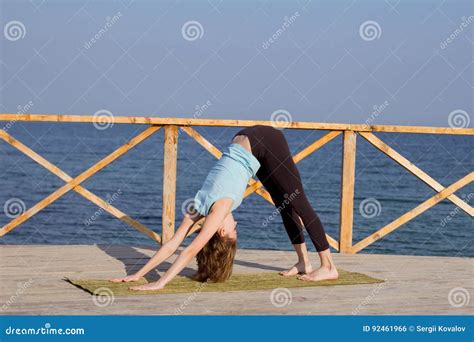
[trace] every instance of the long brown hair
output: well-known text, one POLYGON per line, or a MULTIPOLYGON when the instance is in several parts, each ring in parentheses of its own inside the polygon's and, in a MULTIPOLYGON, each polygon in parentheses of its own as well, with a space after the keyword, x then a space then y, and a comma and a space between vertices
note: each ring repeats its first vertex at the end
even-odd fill
POLYGON ((199 281, 223 282, 230 278, 233 268, 233 263, 236 251, 236 240, 225 237, 222 237, 216 232, 200 252, 196 256, 198 266, 198 270, 194 278, 199 281))

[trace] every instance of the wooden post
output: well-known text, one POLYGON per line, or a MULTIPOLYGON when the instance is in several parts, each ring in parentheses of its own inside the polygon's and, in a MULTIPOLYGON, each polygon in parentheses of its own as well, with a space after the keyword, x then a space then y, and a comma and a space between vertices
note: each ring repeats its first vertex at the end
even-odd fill
POLYGON ((344 131, 343 139, 342 162, 341 187, 340 218, 339 252, 348 254, 352 253, 353 218, 354 196, 355 174, 356 148, 356 133, 353 131, 344 131))
POLYGON ((175 206, 177 163, 178 126, 168 125, 164 127, 164 148, 163 171, 163 193, 162 216, 162 244, 163 244, 170 240, 174 234, 175 224, 175 206))

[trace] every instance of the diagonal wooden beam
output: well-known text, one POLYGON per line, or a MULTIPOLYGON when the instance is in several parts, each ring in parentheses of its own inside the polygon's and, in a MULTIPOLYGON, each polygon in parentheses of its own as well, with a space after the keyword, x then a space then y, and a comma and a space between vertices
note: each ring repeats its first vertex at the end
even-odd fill
MULTIPOLYGON (((159 243, 161 240, 160 236, 139 222, 131 218, 126 214, 113 206, 109 203, 80 185, 78 185, 73 190, 85 198, 124 222, 130 225, 159 243)), ((73 179, 72 177, 40 155, 3 130, 0 130, 0 138, 24 154, 67 183, 73 179)))
MULTIPOLYGON (((372 133, 360 132, 359 134, 374 146, 395 161, 429 186, 438 192, 442 191, 445 187, 419 168, 372 133)), ((460 198, 454 194, 451 195, 446 198, 458 206, 472 217, 474 216, 474 208, 472 207, 460 198)))
POLYGON ((331 131, 320 138, 316 140, 305 148, 293 156, 293 159, 296 164, 314 152, 319 149, 332 140, 341 134, 342 134, 342 131, 331 131))
MULTIPOLYGON (((342 133, 339 131, 335 132, 331 132, 322 137, 314 142, 294 156, 295 163, 297 163, 342 133)), ((222 156, 222 152, 195 130, 188 126, 182 126, 181 129, 202 146, 215 157, 218 159, 222 156)), ((261 189, 262 183, 253 179, 251 179, 244 195, 244 198, 248 197, 251 193, 255 192, 261 196, 271 204, 274 205, 270 195, 265 189, 261 189)), ((192 226, 187 235, 187 237, 200 229, 205 219, 201 219, 192 226)), ((334 249, 339 250, 339 243, 334 239, 330 235, 326 234, 329 243, 334 249)))
POLYGON ((220 159, 222 155, 222 152, 210 142, 201 135, 201 134, 191 127, 187 126, 181 126, 180 129, 190 136, 192 138, 197 142, 206 150, 217 159, 220 159))
POLYGON ((340 251, 339 246, 339 242, 333 238, 327 233, 326 232, 326 237, 330 246, 334 248, 336 251, 340 251))
POLYGON ((471 172, 461 179, 444 189, 442 191, 428 199, 419 205, 401 216, 372 234, 360 241, 352 247, 351 253, 356 253, 395 230, 401 226, 424 212, 463 187, 474 181, 474 172, 471 172))
POLYGON ((161 128, 158 126, 151 126, 129 141, 88 169, 49 195, 29 209, 11 221, 0 229, 0 237, 3 236, 30 218, 49 205, 80 184, 101 170, 127 152, 152 135, 161 128))

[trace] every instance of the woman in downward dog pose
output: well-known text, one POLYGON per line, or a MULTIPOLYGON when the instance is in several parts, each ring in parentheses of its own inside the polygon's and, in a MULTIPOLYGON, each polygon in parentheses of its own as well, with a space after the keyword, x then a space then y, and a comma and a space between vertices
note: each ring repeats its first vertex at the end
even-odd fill
POLYGON ((157 282, 131 287, 132 290, 160 290, 170 281, 196 256, 198 265, 198 271, 195 278, 200 281, 208 280, 217 282, 227 280, 231 275, 237 240, 236 222, 231 213, 241 204, 248 181, 256 174, 271 196, 274 203, 281 215, 287 232, 298 256, 298 261, 292 268, 279 274, 283 276, 293 276, 297 274, 303 274, 299 279, 315 281, 331 279, 337 279, 338 273, 332 259, 323 226, 308 201, 303 189, 299 173, 293 160, 286 140, 282 132, 270 126, 254 126, 242 130, 235 136, 231 145, 210 171, 203 185, 194 198, 194 212, 187 213, 172 239, 163 245, 153 257, 135 274, 123 278, 113 279, 112 282, 132 282, 138 280, 171 256, 175 252, 194 224, 204 216, 205 220, 199 233, 190 245, 184 249, 166 273, 157 282), (313 271, 308 255, 300 219, 306 228, 319 254, 321 267, 313 271))

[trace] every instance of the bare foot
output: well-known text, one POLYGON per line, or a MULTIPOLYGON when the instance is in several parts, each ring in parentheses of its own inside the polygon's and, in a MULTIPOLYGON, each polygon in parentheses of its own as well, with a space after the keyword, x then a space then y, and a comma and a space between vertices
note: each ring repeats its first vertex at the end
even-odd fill
POLYGON ((310 263, 297 262, 294 266, 289 269, 288 270, 279 272, 279 275, 287 277, 289 276, 293 276, 299 274, 304 274, 308 273, 312 271, 312 267, 310 263))
POLYGON ((157 290, 161 290, 163 287, 157 282, 152 282, 154 283, 150 283, 142 285, 133 286, 129 288, 130 290, 137 291, 146 291, 157 290))
POLYGON ((307 281, 312 281, 331 280, 337 280, 339 275, 337 270, 334 266, 330 267, 325 267, 321 266, 321 267, 315 270, 310 273, 308 273, 299 277, 300 280, 307 281))

